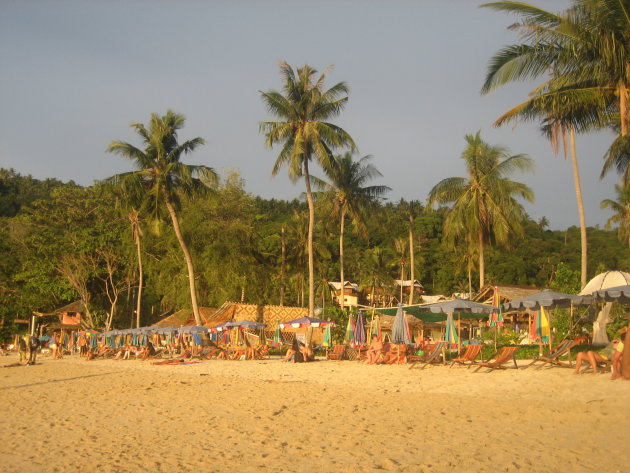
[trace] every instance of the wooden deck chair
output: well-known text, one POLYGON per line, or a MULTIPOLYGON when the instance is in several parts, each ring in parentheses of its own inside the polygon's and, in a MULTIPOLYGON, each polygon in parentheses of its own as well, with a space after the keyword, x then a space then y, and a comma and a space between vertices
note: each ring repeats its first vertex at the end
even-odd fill
POLYGON ((334 345, 332 350, 327 353, 327 358, 330 360, 341 360, 345 359, 345 352, 346 346, 344 345, 334 345))
POLYGON ((444 361, 440 359, 441 355, 443 358, 443 352, 448 343, 449 342, 438 342, 430 353, 419 359, 415 357, 411 359, 411 363, 409 369, 413 369, 416 365, 421 364, 421 369, 424 369, 427 365, 432 364, 438 364, 442 361, 444 361))
POLYGON ((533 365, 538 362, 542 364, 536 368, 540 369, 547 364, 564 367, 572 368, 571 362, 566 363, 559 360, 559 358, 567 353, 571 354, 570 353, 571 348, 573 348, 577 343, 576 341, 568 339, 558 345, 553 352, 546 356, 540 356, 534 357, 533 361, 522 369, 525 369, 533 365))
POLYGON ((408 349, 407 345, 396 344, 392 344, 388 352, 385 354, 383 363, 388 364, 399 364, 407 362, 407 356, 408 349))
POLYGON ((483 345, 468 345, 463 355, 459 357, 453 359, 450 365, 451 368, 454 364, 467 365, 469 369, 472 365, 477 363, 476 359, 480 353, 483 345))
POLYGON ((494 354, 490 359, 485 362, 479 363, 477 368, 475 372, 482 368, 488 368, 490 372, 496 369, 506 369, 505 365, 511 361, 514 363, 514 367, 518 368, 514 355, 518 351, 520 347, 503 347, 500 352, 494 354))

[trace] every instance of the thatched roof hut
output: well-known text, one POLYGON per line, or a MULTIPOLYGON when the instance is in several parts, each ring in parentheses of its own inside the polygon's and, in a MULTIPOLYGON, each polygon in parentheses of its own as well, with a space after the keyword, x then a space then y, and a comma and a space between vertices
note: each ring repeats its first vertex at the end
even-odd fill
MULTIPOLYGON (((195 325, 196 323, 192 309, 182 309, 162 319, 153 325, 155 326, 170 327, 178 327, 195 325)), ((199 307, 200 315, 204 326, 207 322, 217 310, 216 308, 199 307)))

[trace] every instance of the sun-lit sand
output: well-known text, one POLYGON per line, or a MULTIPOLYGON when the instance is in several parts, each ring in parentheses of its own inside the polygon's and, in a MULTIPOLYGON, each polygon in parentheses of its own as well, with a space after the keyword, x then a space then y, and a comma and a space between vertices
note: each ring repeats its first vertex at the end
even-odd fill
MULTIPOLYGON (((58 360, 42 357, 38 366, 0 368, 0 463, 2 472, 276 472, 512 472, 628 472, 630 458, 630 432, 626 415, 630 399, 630 382, 609 381, 609 374, 574 376, 570 370, 559 369, 475 373, 465 368, 433 367, 409 370, 407 366, 371 366, 357 362, 320 361, 308 364, 281 363, 276 359, 261 361, 212 361, 186 366, 155 366, 146 361, 85 361, 77 357, 58 360)), ((1 358, 2 365, 16 361, 15 356, 1 358)))

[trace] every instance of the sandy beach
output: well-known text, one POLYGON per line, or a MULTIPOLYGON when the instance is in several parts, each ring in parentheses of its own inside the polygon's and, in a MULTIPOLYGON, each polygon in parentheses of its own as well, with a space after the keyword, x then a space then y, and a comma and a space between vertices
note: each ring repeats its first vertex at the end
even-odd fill
MULTIPOLYGON (((630 382, 609 381, 609 374, 575 376, 567 369, 526 370, 485 373, 459 368, 436 367, 409 370, 407 366, 372 366, 357 362, 320 361, 308 364, 281 363, 276 359, 260 361, 212 361, 182 366, 156 366, 147 361, 86 361, 75 356, 56 361, 42 356, 39 365, 1 369, 0 457, 3 472, 268 472, 496 472, 627 472, 630 459, 630 434, 625 417, 630 400, 630 382)), ((2 358, 3 365, 15 361, 13 355, 2 358)))

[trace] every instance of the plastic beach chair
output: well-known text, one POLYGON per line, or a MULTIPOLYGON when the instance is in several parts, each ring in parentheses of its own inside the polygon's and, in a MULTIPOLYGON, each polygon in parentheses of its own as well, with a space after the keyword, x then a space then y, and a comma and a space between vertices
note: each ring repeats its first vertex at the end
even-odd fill
POLYGON ((536 368, 540 369, 547 364, 563 367, 572 368, 571 362, 566 363, 559 360, 559 358, 567 353, 571 354, 570 353, 571 348, 573 348, 577 343, 576 341, 568 339, 563 342, 556 347, 554 351, 547 356, 538 356, 534 358, 532 362, 522 369, 525 369, 533 365, 538 362, 542 364, 536 368))
POLYGON ((477 363, 476 360, 481 351, 482 345, 468 345, 463 355, 459 357, 452 360, 450 367, 457 363, 461 365, 467 365, 469 369, 472 365, 477 363))
POLYGON ((504 365, 512 361, 513 361, 515 368, 518 368, 514 355, 519 349, 519 347, 503 347, 501 351, 497 354, 485 362, 479 363, 477 368, 475 372, 482 368, 488 368, 490 373, 495 369, 507 369, 504 365))

